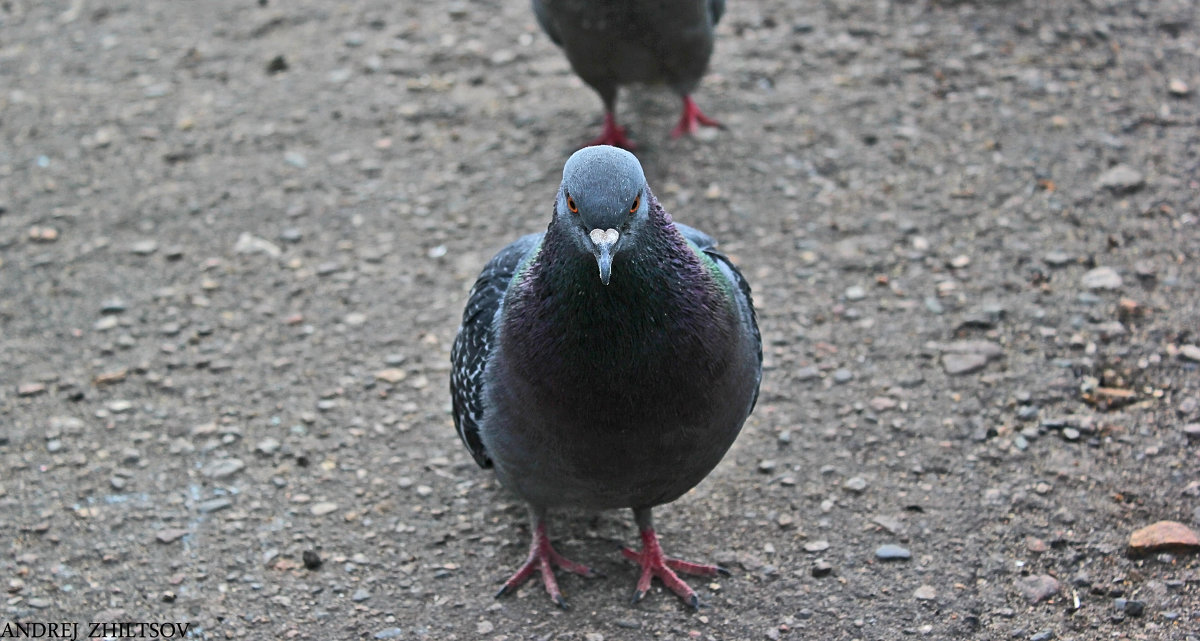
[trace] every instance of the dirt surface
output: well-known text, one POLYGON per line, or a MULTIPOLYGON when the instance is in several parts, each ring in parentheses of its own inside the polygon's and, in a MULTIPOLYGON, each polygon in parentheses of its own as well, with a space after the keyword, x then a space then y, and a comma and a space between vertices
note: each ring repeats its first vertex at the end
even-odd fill
POLYGON ((561 613, 535 584, 502 601, 491 596, 524 557, 529 535, 522 505, 469 459, 449 420, 448 355, 468 288, 487 258, 519 234, 545 228, 564 158, 599 129, 600 103, 538 29, 525 0, 429 2, 3 0, 0 4, 0 536, 1 621, 191 622, 193 638, 324 639, 1007 639, 1200 639, 1200 557, 1183 551, 1128 557, 1130 533, 1163 519, 1200 529, 1200 287, 1200 10, 1192 0, 1055 2, 731 1, 698 103, 730 128, 679 141, 668 138, 679 104, 665 89, 625 92, 619 113, 668 212, 718 237, 754 285, 767 356, 762 398, 731 453, 697 490, 656 512, 667 553, 727 564, 732 577, 692 581, 709 607, 695 614, 660 587, 631 607, 635 573, 614 548, 637 541, 629 514, 557 514, 551 525, 561 551, 604 570, 605 579, 561 578, 573 610, 561 613), (879 560, 882 545, 906 548, 910 559, 879 560))

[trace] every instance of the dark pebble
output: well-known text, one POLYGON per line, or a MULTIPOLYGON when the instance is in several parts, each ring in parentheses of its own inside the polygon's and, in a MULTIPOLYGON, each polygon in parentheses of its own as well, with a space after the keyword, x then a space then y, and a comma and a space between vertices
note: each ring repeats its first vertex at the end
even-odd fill
POLYGON ((1144 614, 1145 608, 1145 602, 1137 600, 1127 600, 1122 598, 1114 599, 1115 606, 1125 614, 1131 617, 1140 617, 1144 614))
POLYGON ((827 562, 823 560, 818 560, 812 565, 811 574, 814 578, 821 578, 830 575, 833 570, 832 566, 827 562))
POLYGON ((288 70, 288 64, 283 55, 277 55, 269 61, 266 67, 267 74, 275 74, 288 70))
POLYGON ((302 561, 307 570, 316 570, 320 568, 323 562, 319 554, 313 550, 305 550, 302 554, 302 561))

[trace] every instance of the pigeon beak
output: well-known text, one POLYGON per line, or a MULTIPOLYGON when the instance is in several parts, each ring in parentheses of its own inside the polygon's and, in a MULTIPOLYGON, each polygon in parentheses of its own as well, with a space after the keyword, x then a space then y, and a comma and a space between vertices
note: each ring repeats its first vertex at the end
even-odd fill
POLYGON ((594 247, 593 252, 598 265, 602 283, 607 286, 610 281, 613 256, 613 250, 620 237, 619 232, 615 229, 602 230, 597 228, 592 230, 589 235, 594 247))

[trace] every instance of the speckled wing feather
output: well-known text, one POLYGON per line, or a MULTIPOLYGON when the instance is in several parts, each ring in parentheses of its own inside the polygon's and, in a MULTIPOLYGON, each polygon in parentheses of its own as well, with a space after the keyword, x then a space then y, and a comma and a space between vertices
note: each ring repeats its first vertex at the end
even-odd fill
POLYGON ((483 375, 495 338, 498 311, 514 274, 525 257, 536 248, 543 234, 532 234, 523 237, 507 246, 494 256, 484 268, 471 290, 464 312, 462 322, 452 348, 451 358, 453 367, 450 382, 454 423, 459 436, 479 465, 485 469, 493 466, 479 435, 479 427, 483 412, 483 375))
MULTIPOLYGON (((722 272, 736 284, 738 290, 741 295, 738 300, 741 311, 751 330, 757 352, 757 357, 761 372, 762 354, 761 334, 758 326, 749 284, 729 258, 716 249, 716 241, 710 236, 696 229, 680 223, 675 223, 676 227, 685 238, 712 259, 721 268, 722 272)), ((751 412, 757 401, 759 390, 756 382, 755 392, 750 407, 751 412)))

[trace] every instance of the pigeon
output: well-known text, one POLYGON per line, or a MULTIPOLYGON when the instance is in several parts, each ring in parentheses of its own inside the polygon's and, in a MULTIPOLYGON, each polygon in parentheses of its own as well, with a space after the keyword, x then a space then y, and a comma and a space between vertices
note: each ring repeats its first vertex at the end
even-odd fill
POLYGON ((532 0, 533 11, 538 22, 553 42, 563 49, 574 71, 601 96, 605 109, 603 131, 590 145, 613 145, 632 150, 637 146, 616 122, 614 110, 619 86, 634 83, 664 83, 681 96, 683 103, 682 115, 672 133, 673 137, 694 133, 700 125, 722 127, 720 123, 704 114, 691 97, 707 67, 713 50, 714 29, 724 12, 725 0, 532 0))
POLYGON ((705 478, 725 455, 757 401, 763 352, 748 283, 707 234, 673 221, 651 192, 639 162, 630 152, 611 146, 591 146, 575 152, 566 162, 547 231, 519 238, 490 259, 471 290, 452 350, 450 385, 454 423, 461 439, 481 468, 493 468, 500 482, 527 503, 533 537, 528 557, 496 595, 510 594, 536 573, 553 601, 566 608, 553 568, 589 577, 598 575, 592 568, 564 557, 552 546, 547 530, 548 509, 577 508, 589 511, 630 508, 640 532, 642 550, 622 549, 623 555, 641 566, 633 602, 645 596, 655 577, 692 607, 701 605, 698 596, 676 573, 710 576, 726 572, 718 566, 687 562, 663 555, 651 516, 654 507, 674 501, 705 478))

